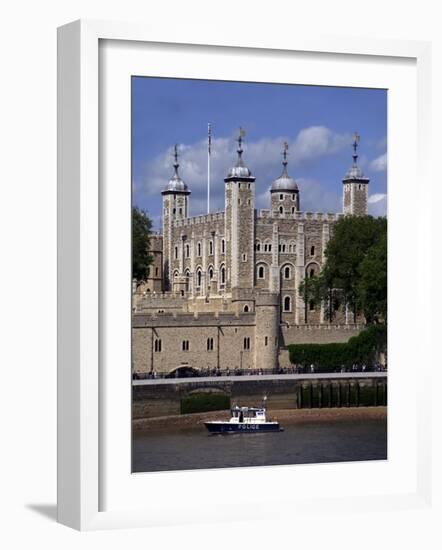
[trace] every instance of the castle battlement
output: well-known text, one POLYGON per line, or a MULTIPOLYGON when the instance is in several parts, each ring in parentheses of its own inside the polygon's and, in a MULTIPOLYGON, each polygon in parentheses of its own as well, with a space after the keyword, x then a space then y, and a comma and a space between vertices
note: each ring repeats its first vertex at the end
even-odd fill
POLYGON ((171 301, 182 302, 187 302, 187 297, 175 292, 171 292, 157 293, 153 292, 151 293, 147 293, 143 295, 142 300, 146 302, 150 301, 155 302, 171 301))
POLYGON ((138 312, 133 314, 133 328, 152 328, 177 327, 183 327, 187 328, 194 327, 202 327, 215 326, 219 327, 234 326, 255 326, 255 313, 250 312, 246 313, 219 312, 215 313, 178 313, 174 312, 154 313, 142 313, 138 312))
POLYGON ((326 213, 322 212, 296 212, 294 215, 295 220, 300 221, 317 221, 332 222, 336 221, 342 217, 343 217, 343 213, 336 213, 330 212, 326 213))
POLYGON ((336 221, 344 216, 342 213, 306 212, 298 211, 293 214, 291 213, 284 213, 272 215, 271 211, 266 209, 262 209, 258 211, 257 219, 261 224, 262 222, 271 224, 278 220, 282 220, 293 219, 300 222, 309 221, 315 221, 332 222, 336 221))
POLYGON ((286 323, 281 323, 281 329, 283 332, 290 331, 305 332, 318 331, 343 331, 352 331, 359 332, 365 328, 365 324, 359 323, 346 324, 342 323, 338 324, 334 323, 314 324, 289 325, 288 327, 286 323))
POLYGON ((224 212, 222 211, 220 212, 212 213, 208 214, 176 220, 172 222, 173 227, 186 227, 196 225, 213 223, 218 221, 219 222, 224 220, 224 212))

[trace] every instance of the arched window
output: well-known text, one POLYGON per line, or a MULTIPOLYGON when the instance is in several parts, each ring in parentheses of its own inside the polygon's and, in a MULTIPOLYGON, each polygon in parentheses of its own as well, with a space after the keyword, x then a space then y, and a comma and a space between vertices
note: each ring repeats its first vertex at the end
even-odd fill
POLYGON ((315 271, 314 268, 311 268, 309 272, 309 277, 311 278, 315 275, 315 271))
POLYGON ((243 311, 246 313, 249 312, 249 307, 248 305, 244 305, 243 311))
POLYGON ((260 241, 256 241, 255 245, 255 249, 258 253, 261 249, 261 245, 260 241))
POLYGON ((201 286, 202 278, 202 273, 200 269, 197 272, 197 287, 200 287, 201 286))
POLYGON ((175 271, 173 275, 174 278, 177 278, 179 276, 179 272, 177 271, 175 271))
POLYGON ((222 265, 220 269, 220 281, 221 285, 224 285, 226 281, 226 269, 224 265, 222 265))
POLYGON ((310 255, 313 256, 315 255, 315 246, 311 246, 310 255))
POLYGON ((279 213, 282 214, 283 214, 283 208, 281 205, 279 208, 279 213))
POLYGON ((209 271, 209 278, 210 280, 214 278, 213 277, 214 272, 212 267, 210 267, 208 273, 209 271))
POLYGON ((197 256, 201 256, 201 244, 199 241, 197 244, 197 256))
POLYGON ((290 296, 285 296, 284 299, 283 306, 283 310, 286 312, 290 312, 291 310, 291 300, 290 296))
POLYGON ((265 270, 264 266, 260 265, 258 268, 258 279, 264 279, 265 277, 265 270))
POLYGON ((213 242, 211 239, 209 242, 209 255, 213 255, 213 242))
POLYGON ((290 279, 291 277, 291 271, 289 266, 286 266, 284 269, 284 278, 286 279, 290 279))

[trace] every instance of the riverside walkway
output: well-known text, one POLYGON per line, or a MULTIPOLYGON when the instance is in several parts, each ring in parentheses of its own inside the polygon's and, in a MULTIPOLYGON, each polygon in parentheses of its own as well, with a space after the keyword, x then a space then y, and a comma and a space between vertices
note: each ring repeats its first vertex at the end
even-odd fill
POLYGON ((250 375, 246 374, 240 375, 230 375, 195 377, 144 379, 134 379, 132 382, 133 386, 159 385, 172 384, 170 385, 182 384, 228 382, 246 382, 272 380, 293 381, 334 380, 359 379, 387 379, 387 371, 375 372, 359 372, 331 373, 310 373, 288 374, 276 374, 250 375))

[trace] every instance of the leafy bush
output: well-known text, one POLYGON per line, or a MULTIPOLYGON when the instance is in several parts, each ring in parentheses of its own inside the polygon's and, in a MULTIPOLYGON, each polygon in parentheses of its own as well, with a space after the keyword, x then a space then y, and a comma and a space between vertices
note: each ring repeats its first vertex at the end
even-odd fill
POLYGON ((184 414, 230 409, 230 397, 223 394, 207 392, 202 392, 198 393, 195 393, 181 399, 181 414, 184 414))
POLYGON ((288 346, 291 363, 307 367, 313 363, 317 372, 330 372, 345 367, 350 367, 355 364, 359 366, 363 364, 369 366, 373 364, 376 358, 378 352, 385 350, 387 338, 387 327, 384 325, 372 325, 358 335, 353 337, 347 343, 313 344, 293 344, 288 346))

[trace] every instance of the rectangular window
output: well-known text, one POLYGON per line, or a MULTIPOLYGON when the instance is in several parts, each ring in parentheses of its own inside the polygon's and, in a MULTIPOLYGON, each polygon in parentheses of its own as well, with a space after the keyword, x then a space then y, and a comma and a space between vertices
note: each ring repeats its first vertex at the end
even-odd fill
POLYGON ((214 347, 214 342, 213 338, 208 338, 207 341, 207 350, 209 351, 213 351, 214 347))
POLYGON ((178 259, 178 248, 179 247, 175 246, 174 251, 174 258, 177 259, 178 259))
POLYGON ((224 254, 225 252, 225 241, 226 240, 222 239, 221 244, 221 253, 224 254))
POLYGON ((154 343, 154 351, 157 352, 161 352, 162 350, 162 344, 161 339, 156 339, 154 343))
POLYGON ((158 276, 159 272, 159 268, 157 266, 155 269, 155 276, 158 276))
POLYGON ((187 340, 183 340, 182 343, 182 351, 189 351, 189 341, 187 340))
POLYGON ((244 348, 244 350, 250 350, 250 337, 245 337, 243 342, 244 348))
POLYGON ((265 346, 269 345, 268 344, 268 338, 269 337, 265 336, 265 346))
POLYGON ((243 253, 245 254, 242 254, 242 261, 245 262, 247 261, 247 254, 243 253))

